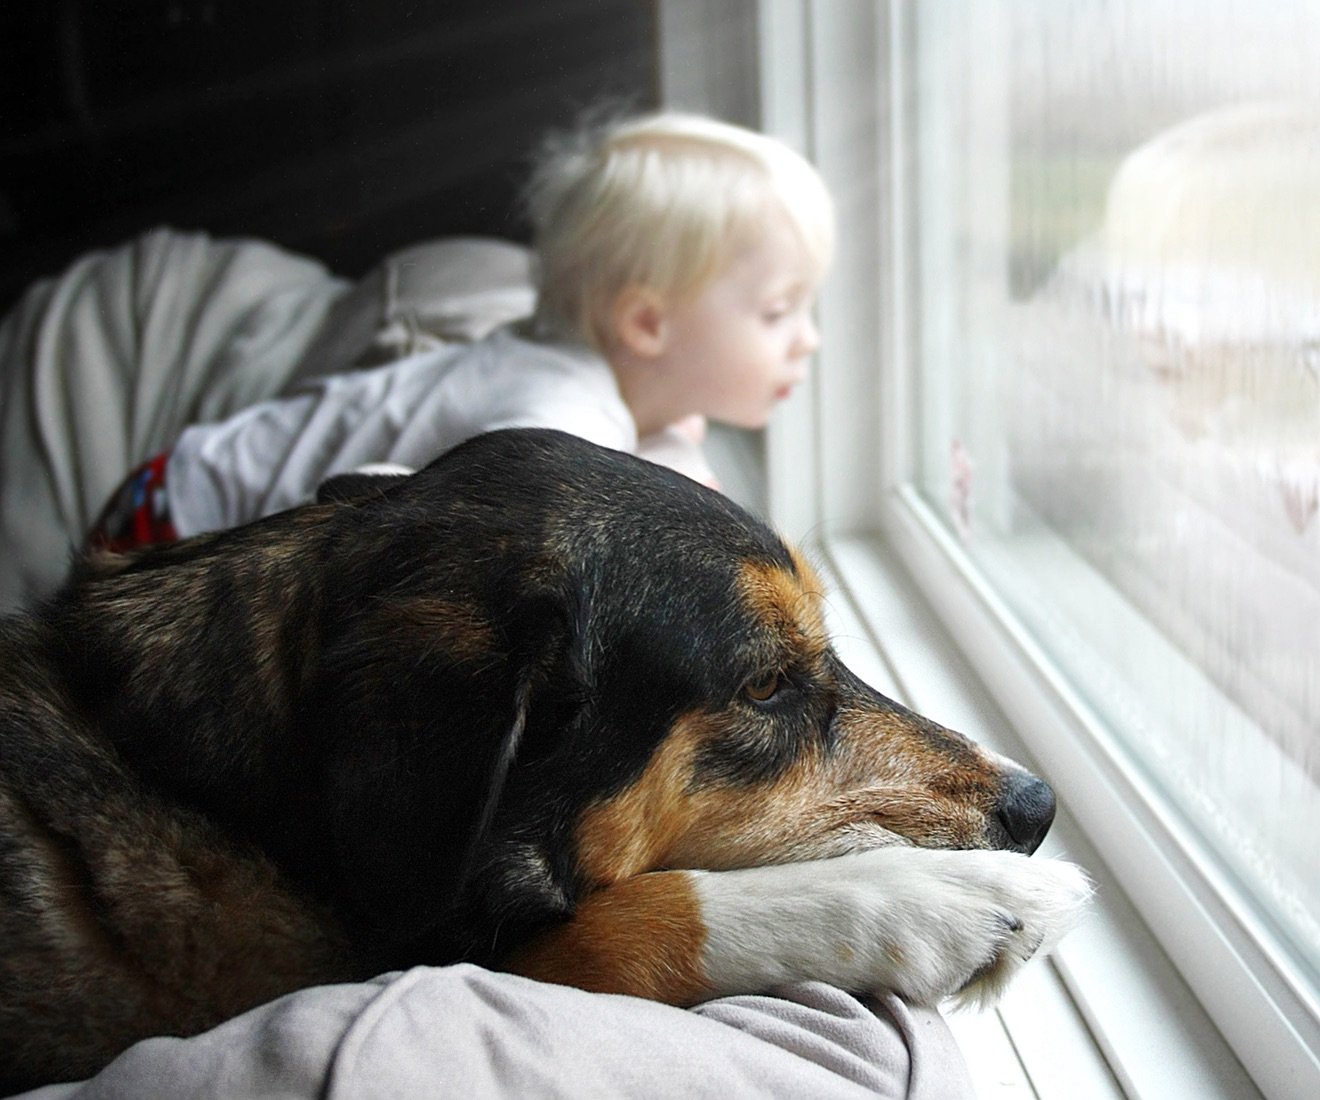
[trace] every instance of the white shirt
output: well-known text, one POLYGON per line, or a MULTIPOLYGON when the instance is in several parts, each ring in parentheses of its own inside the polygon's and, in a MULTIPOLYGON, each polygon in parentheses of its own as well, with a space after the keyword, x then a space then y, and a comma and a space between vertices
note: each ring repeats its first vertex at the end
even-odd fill
MULTIPOLYGON (((503 427, 555 427, 613 449, 637 452, 636 427, 607 362, 583 346, 530 340, 516 328, 506 326, 474 344, 427 351, 384 367, 313 379, 292 394, 251 407, 224 421, 191 427, 182 434, 168 460, 166 479, 174 523, 181 537, 237 525, 310 500, 326 477, 373 463, 393 462, 417 469, 474 434, 503 427)), ((670 464, 698 478, 705 466, 689 447, 670 464)))

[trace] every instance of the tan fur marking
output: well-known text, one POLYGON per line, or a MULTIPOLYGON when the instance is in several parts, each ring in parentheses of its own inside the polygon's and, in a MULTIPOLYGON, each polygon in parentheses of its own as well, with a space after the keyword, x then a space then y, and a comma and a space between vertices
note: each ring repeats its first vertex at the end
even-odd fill
POLYGON ((819 658, 828 646, 828 636, 825 628, 820 598, 822 590, 818 579, 807 563, 794 552, 793 559, 798 572, 797 576, 776 565, 757 562, 744 562, 740 570, 739 585, 744 604, 757 620, 795 651, 800 660, 813 661, 819 658))
POLYGON ((970 797, 977 787, 988 795, 998 779, 993 766, 956 772, 967 791, 940 791, 948 775, 948 762, 928 748, 902 715, 883 713, 841 717, 840 745, 830 755, 810 748, 775 782, 744 787, 693 783, 695 759, 702 743, 720 735, 726 715, 694 713, 680 718, 637 782, 616 795, 585 810, 576 829, 580 870, 591 883, 606 884, 660 868, 726 869, 830 856, 886 842, 878 830, 893 834, 887 842, 970 849, 984 845, 985 811, 970 797))
POLYGON ((692 798, 686 793, 695 753, 704 735, 699 718, 681 719, 659 748, 638 780, 614 798, 586 809, 577 827, 579 867, 589 881, 605 885, 662 866, 668 851, 690 824, 692 798))
POLYGON ((593 991, 631 995, 675 1005, 691 1005, 711 994, 701 957, 707 935, 698 899, 689 877, 681 872, 661 872, 633 877, 587 896, 567 923, 539 935, 503 962, 504 968, 531 978, 593 991))
POLYGON ((877 844, 877 827, 895 834, 892 843, 907 841, 926 846, 977 847, 985 827, 982 813, 961 799, 944 797, 932 791, 924 760, 911 744, 913 738, 898 716, 875 716, 865 730, 848 737, 832 755, 809 749, 790 769, 771 784, 744 787, 704 786, 683 798, 681 813, 672 811, 665 830, 669 838, 655 866, 724 869, 829 856, 877 844), (860 828, 872 831, 864 841, 856 831, 860 828))
POLYGON ((871 808, 888 794, 891 805, 905 792, 850 788, 849 780, 876 782, 876 776, 853 776, 822 760, 819 752, 809 752, 774 783, 747 787, 709 786, 692 788, 694 758, 702 742, 718 734, 722 715, 693 714, 681 718, 638 781, 611 799, 589 808, 580 818, 577 832, 579 869, 590 882, 607 884, 660 868, 725 869, 805 858, 817 853, 811 846, 822 834, 871 815, 871 808))

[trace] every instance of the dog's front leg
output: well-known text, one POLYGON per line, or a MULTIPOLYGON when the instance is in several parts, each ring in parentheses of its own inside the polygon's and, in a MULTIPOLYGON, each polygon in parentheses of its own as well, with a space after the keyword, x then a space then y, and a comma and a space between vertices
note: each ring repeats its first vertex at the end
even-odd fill
POLYGON ((698 884, 704 872, 668 871, 643 874, 624 879, 584 897, 569 920, 540 934, 503 961, 505 969, 533 978, 597 992, 622 993, 677 1005, 690 1005, 724 992, 709 979, 705 954, 710 928, 698 884))
POLYGON ((751 991, 802 978, 820 979, 854 991, 890 989, 913 1003, 933 1005, 954 994, 967 1001, 988 1003, 997 998, 1020 967, 1036 954, 1046 952, 1076 923, 1092 891, 1083 873, 1072 864, 1000 851, 946 851, 895 847, 809 862, 699 875, 695 884, 707 930, 703 954, 707 980, 720 992, 751 991))
POLYGON ((690 1004, 713 996, 764 991, 789 981, 818 978, 851 990, 891 989, 914 1003, 933 1004, 953 994, 980 1001, 994 1000, 1023 962, 1055 943, 1077 921, 1091 890, 1084 876, 1073 864, 1006 853, 889 848, 823 860, 718 872, 668 871, 627 878, 585 898, 570 921, 537 937, 506 962, 509 968, 524 975, 593 990, 631 994, 675 1004, 690 1004))

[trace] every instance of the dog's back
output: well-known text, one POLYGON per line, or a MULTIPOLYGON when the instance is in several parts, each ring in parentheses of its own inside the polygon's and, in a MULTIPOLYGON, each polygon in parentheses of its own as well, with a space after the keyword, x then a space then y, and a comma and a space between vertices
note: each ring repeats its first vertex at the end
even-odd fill
POLYGON ((344 975, 342 940, 330 915, 293 892, 265 858, 237 847, 210 822, 149 790, 96 728, 95 702, 72 690, 55 655, 67 651, 72 640, 36 620, 0 623, 0 1037, 0 1092, 92 1073, 134 1040, 146 1035, 194 1032, 292 988, 344 975))

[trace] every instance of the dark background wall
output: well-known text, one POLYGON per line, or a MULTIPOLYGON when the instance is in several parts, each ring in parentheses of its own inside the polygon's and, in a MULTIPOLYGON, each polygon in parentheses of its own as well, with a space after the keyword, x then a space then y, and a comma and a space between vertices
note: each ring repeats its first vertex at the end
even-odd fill
POLYGON ((86 249, 113 244, 155 225, 262 237, 322 258, 339 274, 360 274, 386 251, 434 236, 469 232, 524 238, 515 200, 528 154, 546 128, 567 125, 585 108, 605 99, 642 109, 656 100, 655 14, 644 0, 44 0, 4 5, 0 15, 0 310, 34 278, 54 273, 86 249))

